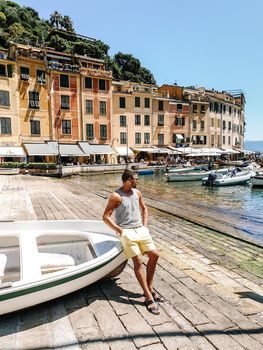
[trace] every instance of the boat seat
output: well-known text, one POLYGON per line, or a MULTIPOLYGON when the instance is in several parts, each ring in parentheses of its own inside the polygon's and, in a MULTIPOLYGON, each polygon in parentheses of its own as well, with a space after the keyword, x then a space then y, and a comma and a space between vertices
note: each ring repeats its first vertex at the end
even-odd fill
POLYGON ((2 280, 2 278, 4 275, 4 273, 7 261, 7 257, 6 254, 0 254, 0 284, 2 280))
POLYGON ((66 254, 48 253, 39 253, 39 262, 42 274, 49 273, 57 271, 73 266, 75 266, 75 262, 72 256, 66 254))

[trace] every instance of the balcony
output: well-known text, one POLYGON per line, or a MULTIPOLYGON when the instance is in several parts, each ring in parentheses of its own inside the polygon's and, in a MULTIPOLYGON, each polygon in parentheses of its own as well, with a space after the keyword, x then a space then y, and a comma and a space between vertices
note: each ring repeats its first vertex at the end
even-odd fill
POLYGON ((29 100, 29 107, 35 109, 39 109, 39 101, 31 100, 29 100))
POLYGON ((82 67, 80 70, 80 73, 85 76, 97 77, 102 78, 112 78, 112 72, 110 71, 103 70, 99 69, 87 68, 82 67))
POLYGON ((80 67, 79 65, 75 65, 66 63, 61 63, 57 61, 49 61, 47 64, 48 69, 61 71, 66 72, 79 73, 80 71, 80 67))

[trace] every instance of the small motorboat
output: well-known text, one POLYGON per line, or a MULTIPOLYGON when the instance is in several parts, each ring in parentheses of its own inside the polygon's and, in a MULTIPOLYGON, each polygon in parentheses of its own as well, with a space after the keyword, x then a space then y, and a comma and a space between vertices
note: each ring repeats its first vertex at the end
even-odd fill
POLYGON ((123 252, 120 241, 114 232, 101 221, 83 220, 69 221, 34 221, 0 222, 0 315, 26 308, 68 294, 91 284, 103 278, 116 276, 124 269, 127 260, 123 252))
POLYGON ((19 168, 1 168, 0 166, 0 175, 15 175, 19 174, 20 170, 19 168))
POLYGON ((193 172, 183 172, 169 173, 165 174, 167 182, 174 182, 193 181, 197 181, 202 179, 204 177, 209 175, 210 171, 195 171, 193 172))
POLYGON ((254 173, 256 174, 251 177, 251 181, 252 187, 263 188, 263 170, 259 170, 254 173))
POLYGON ((139 175, 150 175, 154 174, 154 169, 139 169, 141 170, 137 170, 136 173, 139 175))
POLYGON ((242 185, 246 184, 250 181, 252 176, 254 175, 254 171, 248 171, 242 172, 237 172, 236 173, 230 172, 225 173, 227 174, 221 173, 217 173, 216 176, 212 182, 208 182, 209 175, 208 178, 203 178, 202 180, 202 184, 208 184, 211 186, 223 186, 238 185, 242 185))

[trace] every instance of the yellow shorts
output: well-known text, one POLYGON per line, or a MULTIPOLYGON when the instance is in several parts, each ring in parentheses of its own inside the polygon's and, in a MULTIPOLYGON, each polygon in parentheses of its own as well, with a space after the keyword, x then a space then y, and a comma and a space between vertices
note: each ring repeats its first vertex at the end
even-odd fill
POLYGON ((127 258, 131 258, 140 254, 144 254, 146 252, 151 251, 156 249, 155 244, 154 244, 148 228, 144 226, 142 226, 138 228, 126 228, 124 229, 120 238, 123 248, 124 252, 127 257, 127 258))

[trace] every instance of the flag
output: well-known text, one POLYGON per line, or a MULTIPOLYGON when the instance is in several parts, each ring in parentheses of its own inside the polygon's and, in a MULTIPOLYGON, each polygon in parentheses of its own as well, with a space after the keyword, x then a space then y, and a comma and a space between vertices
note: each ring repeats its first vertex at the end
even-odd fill
POLYGON ((48 93, 47 99, 48 101, 53 93, 54 95, 54 80, 53 78, 50 89, 48 93))

